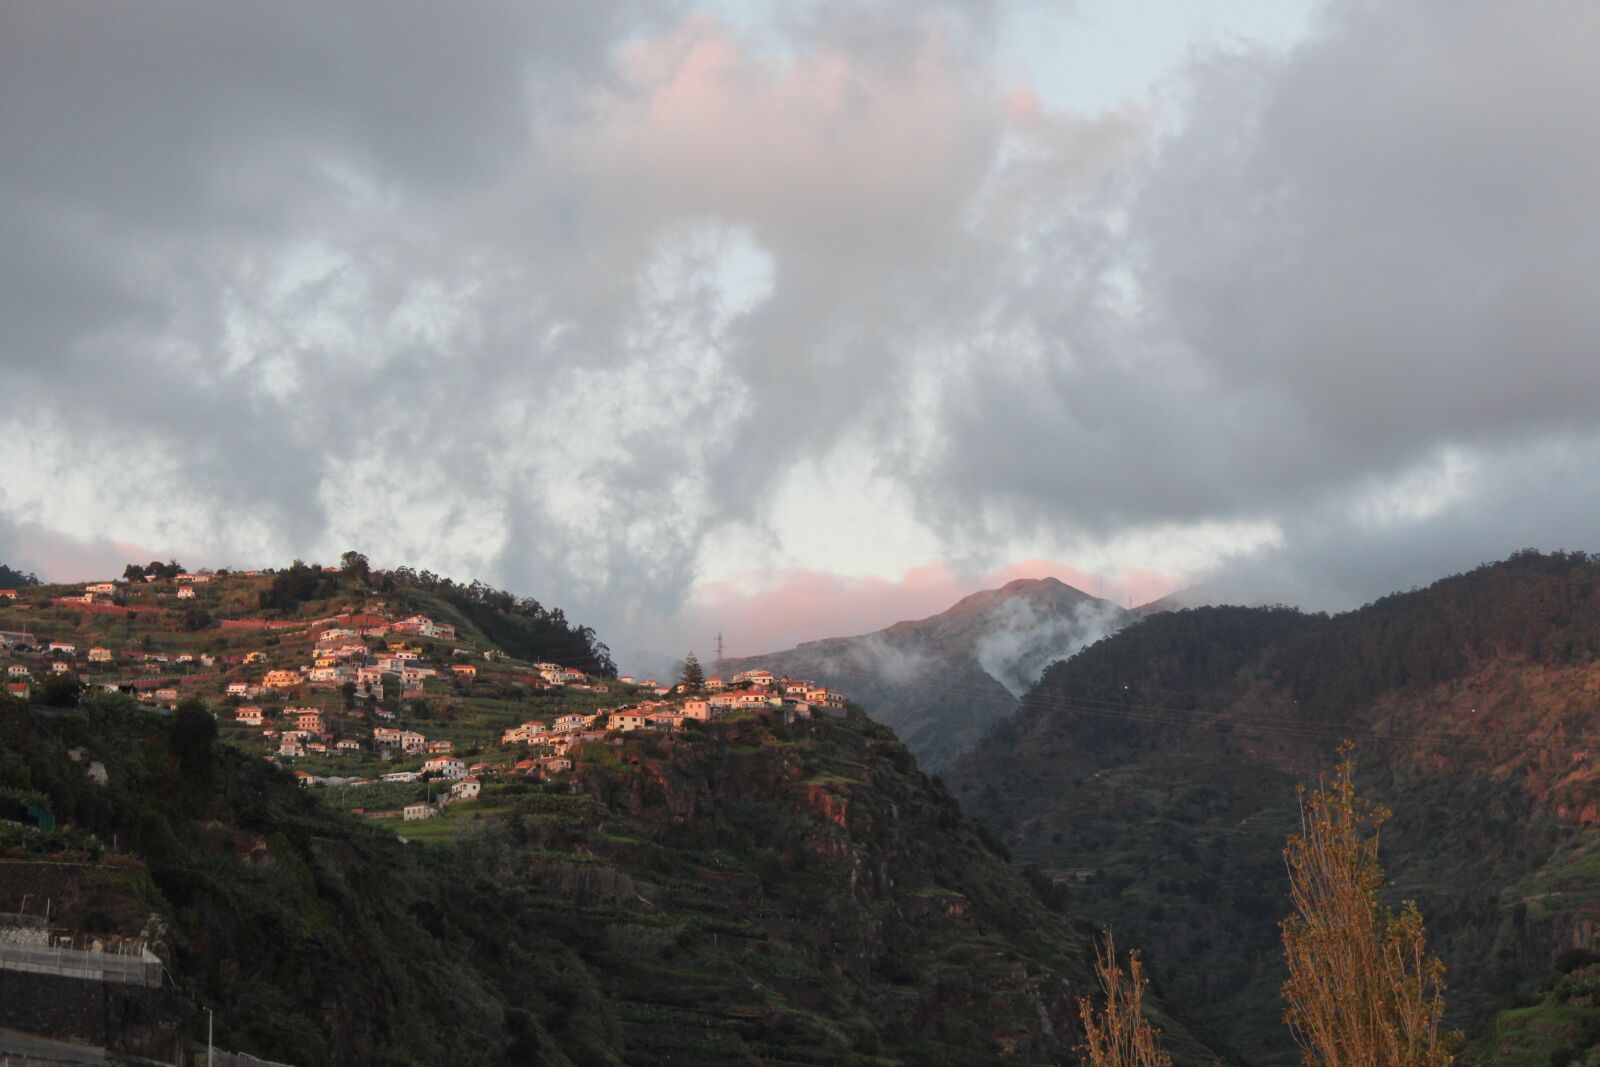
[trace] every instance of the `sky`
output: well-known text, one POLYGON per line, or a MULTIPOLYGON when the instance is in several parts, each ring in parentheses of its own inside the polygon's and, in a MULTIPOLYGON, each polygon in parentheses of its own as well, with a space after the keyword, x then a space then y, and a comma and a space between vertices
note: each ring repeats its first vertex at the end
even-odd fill
POLYGON ((0 558, 55 580, 111 576, 128 560, 177 557, 189 566, 268 566, 362 550, 376 563, 481 579, 563 608, 619 650, 707 651, 719 629, 738 655, 934 613, 966 593, 1013 577, 1051 574, 1122 603, 1196 586, 1213 596, 1339 610, 1529 547, 1600 550, 1600 69, 1588 59, 1600 8, 1577 0, 910 2, 287 3, 84 5, 18 0, 0 8, 0 558))

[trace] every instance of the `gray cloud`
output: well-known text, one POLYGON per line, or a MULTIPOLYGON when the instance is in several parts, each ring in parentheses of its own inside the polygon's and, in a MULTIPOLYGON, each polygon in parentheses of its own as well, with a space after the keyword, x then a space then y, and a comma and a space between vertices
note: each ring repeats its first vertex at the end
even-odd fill
POLYGON ((1041 617, 1027 598, 1015 597, 1001 602, 990 614, 990 624, 993 628, 979 639, 975 652, 982 669, 1019 698, 1036 683, 1050 663, 1069 658, 1080 650, 1114 633, 1132 618, 1108 601, 1088 601, 1074 605, 1069 612, 1041 617))
POLYGON ((782 15, 780 55, 681 9, 623 3, 497 6, 143 5, 135 11, 24 2, 0 15, 0 144, 0 244, 0 349, 15 458, 0 484, 0 522, 242 564, 363 547, 378 559, 482 576, 561 604, 621 642, 676 610, 698 576, 705 539, 730 522, 778 536, 796 520, 773 506, 789 472, 853 445, 900 485, 953 557, 979 559, 1021 539, 1102 540, 1133 530, 1238 521, 1276 528, 1276 544, 1215 579, 1338 605, 1530 544, 1595 545, 1600 434, 1596 211, 1596 76, 1583 51, 1600 15, 1579 4, 1418 3, 1330 5, 1307 41, 1290 53, 1198 53, 1158 107, 1084 116, 1052 110, 1007 86, 993 59, 1004 8, 990 4, 814 5, 782 15))
POLYGON ((924 485, 929 507, 958 529, 992 501, 1006 520, 1107 531, 1134 522, 1266 519, 1283 527, 1290 569, 1313 568, 1318 601, 1373 595, 1401 573, 1437 575, 1480 554, 1496 556, 1527 542, 1595 545, 1599 531, 1595 482, 1583 476, 1600 413, 1600 310, 1591 281, 1599 247, 1593 192, 1600 174, 1592 66, 1575 43, 1600 26, 1600 15, 1587 5, 1355 4, 1330 7, 1316 36, 1286 57, 1247 53, 1198 57, 1180 84, 1188 120, 1118 176, 1098 213, 1061 216, 1054 237, 1061 258, 1038 273, 1068 282, 1015 289, 1025 303, 1013 329, 1040 353, 1033 361, 973 362, 945 397, 946 447, 924 485), (1451 448, 1484 467, 1438 517, 1368 529, 1340 512, 1451 448), (1562 454, 1564 480, 1511 468, 1500 456, 1562 454), (1432 566, 1403 566, 1392 555, 1421 553, 1432 566), (1530 475, 1544 492, 1515 494, 1512 485, 1530 475), (1518 511, 1492 506, 1517 495, 1518 511))

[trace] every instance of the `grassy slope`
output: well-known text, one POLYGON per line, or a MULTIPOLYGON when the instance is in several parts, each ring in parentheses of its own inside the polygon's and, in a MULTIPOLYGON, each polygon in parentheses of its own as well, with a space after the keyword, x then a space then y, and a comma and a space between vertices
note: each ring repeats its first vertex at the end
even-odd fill
POLYGON ((1468 1059, 1487 1067, 1567 1067, 1570 1063, 1587 1067, 1600 1067, 1600 966, 1590 964, 1553 977, 1540 992, 1521 996, 1519 1005, 1501 1012, 1468 1051, 1468 1059))

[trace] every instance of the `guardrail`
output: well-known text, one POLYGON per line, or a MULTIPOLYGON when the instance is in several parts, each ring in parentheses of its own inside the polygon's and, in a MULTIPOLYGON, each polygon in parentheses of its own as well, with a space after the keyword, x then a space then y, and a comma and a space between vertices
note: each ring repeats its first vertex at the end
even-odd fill
POLYGON ((161 985, 162 961, 144 949, 137 956, 54 947, 0 943, 0 969, 78 978, 86 980, 118 982, 156 988, 161 985))

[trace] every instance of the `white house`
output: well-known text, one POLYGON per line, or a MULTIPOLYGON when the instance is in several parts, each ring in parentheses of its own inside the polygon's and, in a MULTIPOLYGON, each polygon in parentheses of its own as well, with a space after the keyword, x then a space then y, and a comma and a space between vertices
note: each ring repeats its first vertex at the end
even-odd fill
POLYGON ((461 759, 453 756, 437 756, 427 760, 423 765, 423 773, 437 773, 448 779, 460 779, 465 778, 467 774, 465 762, 461 759))
POLYGON ((454 798, 465 800, 475 799, 480 795, 481 787, 479 779, 475 777, 467 777, 452 785, 451 794, 454 798))
POLYGON ((436 813, 435 808, 430 804, 423 802, 415 802, 405 806, 403 810, 403 821, 411 821, 422 820, 434 817, 436 813))

